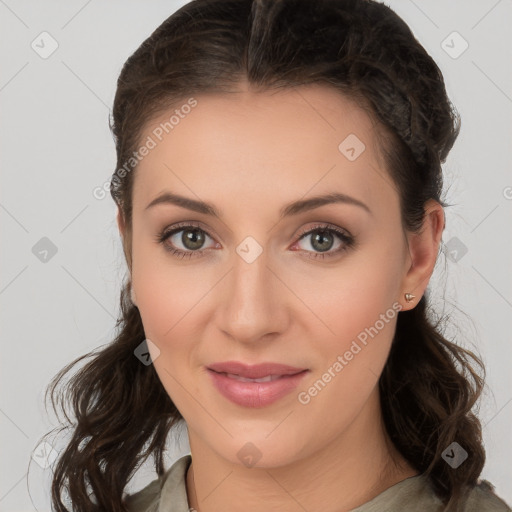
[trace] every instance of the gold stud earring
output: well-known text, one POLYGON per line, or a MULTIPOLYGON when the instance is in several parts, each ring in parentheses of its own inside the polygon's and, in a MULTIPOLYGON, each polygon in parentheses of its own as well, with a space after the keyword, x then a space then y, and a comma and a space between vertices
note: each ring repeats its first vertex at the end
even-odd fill
POLYGON ((415 296, 409 293, 406 293, 404 294, 406 302, 411 302, 415 297, 415 296))

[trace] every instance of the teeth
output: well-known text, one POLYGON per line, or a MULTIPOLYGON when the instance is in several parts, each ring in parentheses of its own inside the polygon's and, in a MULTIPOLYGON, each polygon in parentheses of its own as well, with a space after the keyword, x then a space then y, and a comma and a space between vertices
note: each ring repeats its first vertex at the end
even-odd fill
POLYGON ((269 382, 277 379, 281 377, 280 375, 271 375, 261 378, 254 379, 242 377, 238 375, 235 374, 225 373, 228 377, 244 382, 269 382))

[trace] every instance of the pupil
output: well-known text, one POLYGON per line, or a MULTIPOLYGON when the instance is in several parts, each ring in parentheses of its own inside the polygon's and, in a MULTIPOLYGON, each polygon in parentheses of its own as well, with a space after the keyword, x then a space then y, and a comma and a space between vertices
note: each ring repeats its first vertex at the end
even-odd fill
POLYGON ((322 252, 324 252, 328 250, 332 247, 332 235, 325 231, 320 231, 313 237, 313 241, 312 243, 313 247, 322 252), (318 241, 320 243, 320 247, 315 247, 315 245, 318 241), (325 241, 327 241, 327 246, 325 246, 325 241))
POLYGON ((204 242, 204 238, 200 230, 196 229, 184 231, 182 238, 182 241, 185 246, 190 249, 199 249, 204 242))
MULTIPOLYGON (((200 248, 204 242, 204 238, 199 229, 184 231, 182 238, 182 242, 191 250, 200 248)), ((332 235, 325 231, 319 231, 313 238, 312 244, 318 251, 323 252, 328 251, 332 246, 332 235)))

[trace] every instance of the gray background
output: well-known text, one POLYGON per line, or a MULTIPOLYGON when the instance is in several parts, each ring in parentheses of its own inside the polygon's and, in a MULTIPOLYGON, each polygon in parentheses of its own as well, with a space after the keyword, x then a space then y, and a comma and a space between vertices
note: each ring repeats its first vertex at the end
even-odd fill
MULTIPOLYGON (((43 392, 53 375, 71 360, 112 339, 125 267, 115 221, 115 207, 109 196, 98 201, 91 191, 108 180, 115 167, 115 147, 107 124, 117 78, 124 61, 159 24, 186 1, 81 1, 55 2, 0 0, 1 67, 0 88, 2 119, 0 126, 2 183, 0 199, 1 253, 0 299, 1 326, 0 471, 0 512, 49 510, 48 491, 51 453, 37 448, 43 435, 58 424, 54 416, 45 414, 43 392), (56 254, 38 252, 47 248, 46 236, 57 249, 56 254), (51 49, 52 37, 59 46, 47 59, 39 55, 51 49)), ((512 211, 511 138, 512 87, 511 0, 454 1, 432 0, 398 0, 387 3, 401 15, 443 71, 450 96, 462 116, 462 132, 444 167, 448 202, 456 204, 446 210, 447 226, 443 236, 447 257, 441 257, 430 285, 431 294, 458 327, 453 332, 464 337, 468 346, 476 346, 487 364, 489 388, 480 408, 488 459, 482 476, 495 484, 500 495, 512 504, 512 447, 511 438, 512 414, 511 343, 512 293, 510 220, 512 211)), ((168 464, 189 450, 185 434, 180 443, 171 441, 168 464)), ((153 477, 147 464, 132 483, 133 490, 141 487, 153 477)))

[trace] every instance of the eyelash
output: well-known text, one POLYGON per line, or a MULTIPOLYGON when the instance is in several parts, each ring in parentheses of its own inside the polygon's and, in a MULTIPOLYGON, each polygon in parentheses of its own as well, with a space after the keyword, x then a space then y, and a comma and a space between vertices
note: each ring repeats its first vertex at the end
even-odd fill
MULTIPOLYGON (((307 257, 314 259, 323 259, 334 257, 355 246, 355 238, 346 231, 329 224, 318 224, 313 227, 303 231, 298 236, 297 242, 309 235, 318 232, 334 233, 343 243, 342 247, 333 252, 327 253, 313 253, 315 254, 307 257)), ((189 251, 185 251, 169 247, 165 243, 168 238, 181 231, 185 231, 189 228, 198 229, 209 237, 213 239, 211 235, 197 224, 193 223, 180 223, 170 228, 166 228, 156 235, 156 241, 164 246, 165 250, 169 252, 174 256, 181 259, 195 257, 199 257, 207 250, 189 251)), ((312 251, 305 251, 310 254, 312 251)))

